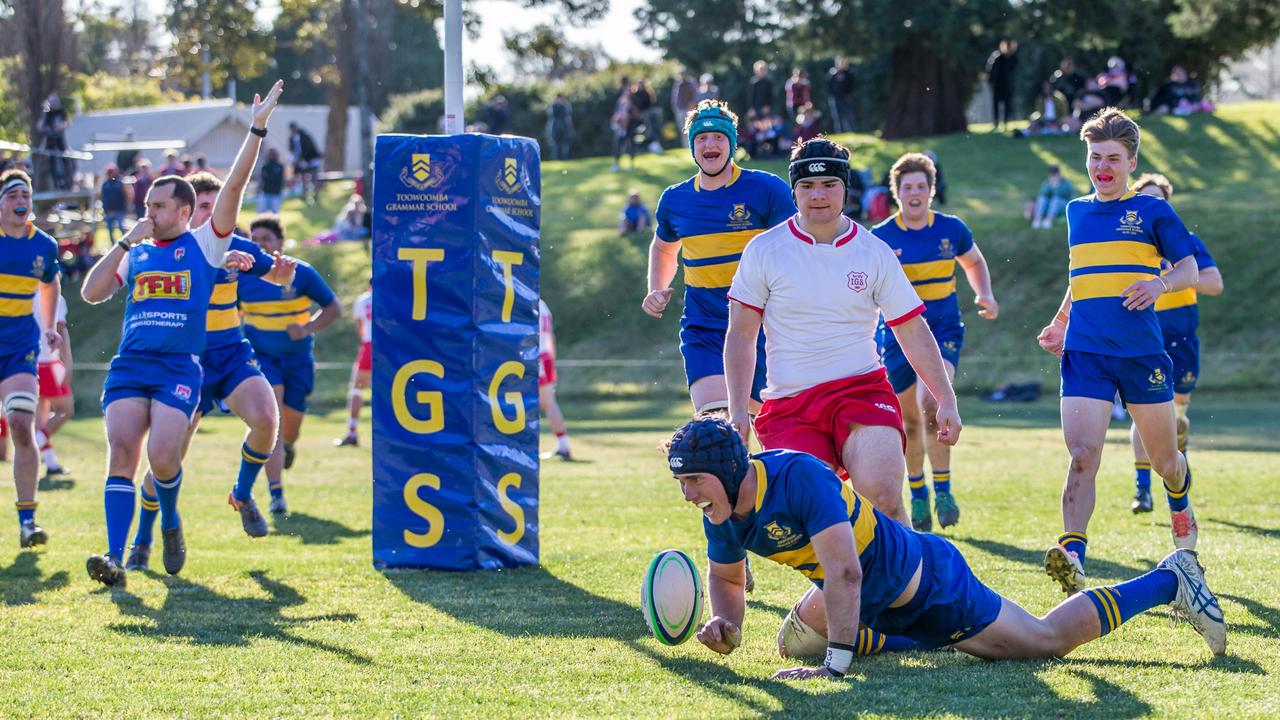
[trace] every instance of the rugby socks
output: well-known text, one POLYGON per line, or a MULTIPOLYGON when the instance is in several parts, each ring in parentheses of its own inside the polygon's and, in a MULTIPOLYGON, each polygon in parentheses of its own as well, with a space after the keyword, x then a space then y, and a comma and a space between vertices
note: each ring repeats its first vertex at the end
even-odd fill
POLYGON ((1064 532, 1058 536, 1058 543, 1069 552, 1074 552, 1083 567, 1085 561, 1086 553, 1087 535, 1082 532, 1064 532))
POLYGON ((354 417, 350 417, 348 420, 347 429, 348 435, 353 436, 357 436, 359 422, 358 418, 354 417))
POLYGON ((15 504, 17 511, 18 519, 20 524, 25 524, 29 522, 34 522, 35 512, 39 503, 35 501, 23 501, 19 500, 15 504))
POLYGON ((922 644, 904 636, 893 636, 884 634, 864 626, 859 628, 855 640, 854 650, 857 656, 867 656, 879 654, 885 652, 899 652, 925 648, 922 644))
POLYGON ((929 496, 929 490, 925 479, 925 475, 922 473, 918 475, 908 475, 908 483, 912 500, 927 500, 929 496))
POLYGON ((1170 512, 1181 512, 1186 510, 1189 504, 1189 493, 1192 483, 1192 474, 1188 464, 1185 479, 1185 486, 1180 492, 1175 493, 1169 489, 1167 483, 1165 485, 1166 495, 1170 512))
POLYGON ((148 495, 144 487, 140 494, 140 505, 138 519, 138 527, 132 544, 139 546, 151 546, 153 542, 154 523, 159 513, 160 507, 157 497, 148 495))
POLYGON ((935 494, 950 493, 950 488, 951 474, 949 469, 933 470, 933 487, 935 494))
POLYGON ((1149 461, 1135 461, 1135 484, 1138 491, 1150 492, 1151 484, 1151 466, 1149 461))
POLYGON ((269 488, 270 496, 274 499, 278 499, 283 497, 283 485, 282 480, 275 480, 273 481, 269 481, 269 488))
POLYGON ((565 454, 570 454, 569 441, 567 432, 560 432, 556 434, 558 452, 565 454))
POLYGON ((135 498, 135 487, 130 479, 118 476, 109 476, 106 481, 104 492, 104 506, 107 530, 108 553, 119 563, 124 557, 124 548, 133 517, 135 498))
POLYGON ((236 501, 248 501, 252 496, 252 489, 260 472, 270 456, 270 451, 266 453, 259 453, 251 449, 246 442, 242 446, 240 467, 236 483, 232 493, 236 501))
POLYGON ((176 476, 166 481, 161 481, 157 476, 154 482, 158 503, 160 507, 160 522, 162 530, 168 530, 177 528, 181 526, 181 521, 177 508, 177 502, 183 474, 181 468, 176 476))
POLYGON ((1092 588, 1082 592, 1093 604, 1099 616, 1101 631, 1100 635, 1106 635, 1133 617, 1157 606, 1172 603, 1176 596, 1178 584, 1177 577, 1173 571, 1161 568, 1118 585, 1092 588))

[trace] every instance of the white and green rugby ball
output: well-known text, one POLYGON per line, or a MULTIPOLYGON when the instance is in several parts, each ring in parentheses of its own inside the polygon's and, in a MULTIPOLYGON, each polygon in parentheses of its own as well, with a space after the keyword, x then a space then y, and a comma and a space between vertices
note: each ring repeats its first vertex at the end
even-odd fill
POLYGON ((659 641, 667 645, 678 645, 688 640, 699 628, 703 609, 704 593, 703 582, 697 567, 689 556, 680 550, 669 549, 661 552, 652 560, 642 580, 641 595, 641 607, 648 627, 659 641))

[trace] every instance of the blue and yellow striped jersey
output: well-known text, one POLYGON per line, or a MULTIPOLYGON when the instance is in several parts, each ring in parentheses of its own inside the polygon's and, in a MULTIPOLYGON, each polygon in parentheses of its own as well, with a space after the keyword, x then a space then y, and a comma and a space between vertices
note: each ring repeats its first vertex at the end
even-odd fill
MULTIPOLYGON (((239 343, 243 339, 238 304, 238 291, 239 271, 219 268, 215 281, 206 320, 207 339, 206 350, 239 343)), ((254 265, 245 274, 258 277, 269 273, 275 260, 251 240, 238 236, 233 236, 229 248, 253 255, 254 265)))
POLYGON ((59 272, 57 241, 28 221, 24 234, 19 238, 0 234, 0 355, 33 353, 38 351, 40 333, 33 312, 35 296, 40 283, 52 282, 59 272))
MULTIPOLYGON (((1162 332, 1166 338, 1191 336, 1197 332, 1199 323, 1198 300, 1197 293, 1194 287, 1172 293, 1163 294, 1156 302, 1155 307, 1162 332)), ((1216 266, 1216 263, 1199 236, 1192 232, 1191 236, 1194 246, 1194 253, 1199 271, 1216 266)), ((1162 269, 1162 273, 1166 273, 1173 268, 1166 262, 1162 269)))
MULTIPOLYGON (((925 305, 924 316, 930 327, 936 329, 960 323, 960 311, 956 293, 956 258, 970 251, 974 245, 972 232, 962 220, 956 216, 930 211, 928 225, 918 230, 908 229, 899 212, 874 227, 871 231, 894 250, 909 280, 925 305)), ((886 333, 886 341, 895 342, 891 333, 886 333)))
POLYGON ((322 307, 334 302, 335 295, 316 270, 308 264, 299 260, 293 283, 287 286, 276 285, 256 277, 250 276, 239 278, 238 295, 244 318, 245 332, 256 353, 272 356, 311 355, 315 339, 309 336, 300 340, 292 340, 287 333, 288 326, 305 324, 310 320, 312 303, 322 307))
POLYGON ((738 522, 731 518, 718 526, 703 519, 710 561, 729 565, 745 559, 747 551, 796 569, 821 588, 825 579, 810 538, 838 522, 850 522, 863 574, 861 616, 864 622, 878 615, 906 589, 921 558, 921 544, 913 532, 881 513, 811 454, 789 450, 770 450, 753 455, 750 461, 756 471, 757 484, 754 511, 738 522))
POLYGON ((1067 207, 1072 305, 1065 340, 1065 349, 1118 357, 1133 357, 1164 353, 1164 344, 1155 308, 1133 312, 1123 307, 1123 291, 1136 282, 1157 277, 1163 260, 1173 264, 1194 253, 1191 235, 1170 205, 1161 198, 1130 192, 1115 201, 1098 201, 1091 195, 1071 201, 1067 207))
POLYGON ((680 242, 685 274, 685 305, 681 320, 682 325, 725 330, 728 325, 728 292, 744 247, 757 234, 784 221, 796 212, 790 188, 782 179, 768 172, 741 168, 732 165, 732 178, 728 185, 714 190, 701 190, 698 175, 664 190, 657 205, 655 233, 658 239, 667 242, 680 242))

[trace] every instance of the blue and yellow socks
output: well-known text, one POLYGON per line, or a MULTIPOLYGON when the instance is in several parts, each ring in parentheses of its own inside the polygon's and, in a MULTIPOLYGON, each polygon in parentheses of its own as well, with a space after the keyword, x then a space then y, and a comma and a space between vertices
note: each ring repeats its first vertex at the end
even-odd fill
POLYGON ((130 479, 118 476, 109 476, 106 481, 104 491, 104 506, 107 530, 108 552, 118 562, 122 560, 126 541, 133 516, 135 497, 135 487, 130 479))
POLYGON ((1133 617, 1157 606, 1171 603, 1175 599, 1178 583, 1176 575, 1170 570, 1160 568, 1126 582, 1111 586, 1098 587, 1085 590, 1081 593, 1091 600, 1099 616, 1101 629, 1100 635, 1106 635, 1133 617))
POLYGON ((277 499, 283 497, 283 485, 282 480, 275 480, 273 481, 269 481, 269 489, 270 495, 273 499, 277 499))
POLYGON ((1083 567, 1086 555, 1087 535, 1082 532, 1064 532, 1058 536, 1058 543, 1062 546, 1069 552, 1074 552, 1083 567))
POLYGON ((1192 483, 1192 476, 1190 468, 1188 463, 1185 478, 1185 484, 1182 490, 1176 493, 1172 492, 1165 482, 1166 495, 1170 511, 1175 512, 1181 512, 1186 510, 1189 504, 1189 493, 1192 483))
POLYGON ((246 442, 242 446, 241 452, 242 456, 237 480, 232 495, 238 501, 248 501, 252 496, 252 489, 260 472, 270 456, 271 452, 259 453, 250 448, 246 442))
POLYGON ((950 493, 951 474, 949 469, 933 470, 933 487, 935 494, 950 493))
POLYGON ((154 523, 159 513, 160 507, 157 497, 148 495, 144 487, 140 494, 140 503, 138 519, 138 527, 132 544, 139 546, 151 546, 153 542, 154 523))
POLYGON ((18 519, 20 524, 25 524, 30 522, 34 522, 35 512, 38 506, 37 501, 23 501, 19 500, 15 504, 17 511, 18 519))
POLYGON ((895 636, 885 634, 865 626, 859 628, 855 640, 855 654, 859 656, 867 656, 879 654, 885 652, 898 652, 921 649, 925 649, 925 645, 904 636, 895 636))
POLYGON ((160 508, 160 521, 162 530, 171 530, 181 526, 181 521, 177 508, 177 502, 183 474, 180 469, 178 473, 174 478, 162 481, 157 475, 154 481, 158 501, 160 508))
POLYGON ((925 476, 922 472, 920 475, 908 475, 908 483, 912 500, 927 500, 929 496, 929 490, 925 480, 925 476))
POLYGON ((1135 461, 1135 484, 1138 491, 1150 492, 1151 482, 1151 465, 1149 461, 1135 461))

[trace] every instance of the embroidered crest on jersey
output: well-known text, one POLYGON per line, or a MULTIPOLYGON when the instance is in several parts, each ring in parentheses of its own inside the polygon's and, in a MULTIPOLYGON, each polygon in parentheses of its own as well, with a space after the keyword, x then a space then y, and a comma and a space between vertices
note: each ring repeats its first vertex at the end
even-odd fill
POLYGON ((729 222, 730 226, 736 229, 744 229, 749 228, 751 221, 751 214, 745 203, 735 203, 729 215, 729 222))
POLYGON ((503 170, 497 175, 497 185, 498 189, 505 193, 512 194, 517 192, 521 189, 522 185, 518 172, 518 163, 516 158, 505 158, 503 170))
POLYGON ((767 524, 764 528, 771 540, 774 541, 779 549, 784 549, 796 544, 802 539, 802 536, 796 535, 790 527, 784 525, 780 525, 776 520, 767 524))
POLYGON ((33 261, 31 275, 38 278, 44 275, 45 269, 45 261, 43 256, 36 256, 33 261))
POLYGON ((867 273, 860 271, 853 271, 848 274, 848 287, 854 291, 859 293, 863 291, 867 288, 867 273))
POLYGON ((955 257, 955 250, 950 241, 949 238, 944 238, 940 241, 938 253, 940 258, 945 259, 951 259, 955 257))
POLYGON ((1163 387, 1166 383, 1166 378, 1163 374, 1162 370, 1156 367, 1148 379, 1150 384, 1154 387, 1163 387))
POLYGON ((174 250, 174 259, 178 261, 182 260, 185 255, 185 247, 179 247, 174 250))
POLYGON ((132 297, 134 301, 141 301, 155 299, 178 299, 185 300, 190 298, 191 282, 190 271, 172 272, 155 271, 140 273, 134 277, 132 297))
POLYGON ((280 290, 281 298, 285 300, 294 299, 297 295, 297 289, 291 284, 287 286, 282 286, 280 290))
POLYGON ((1117 232, 1134 235, 1142 234, 1142 230, 1141 226, 1143 221, 1139 215, 1137 210, 1129 210, 1123 215, 1117 228, 1117 232))

